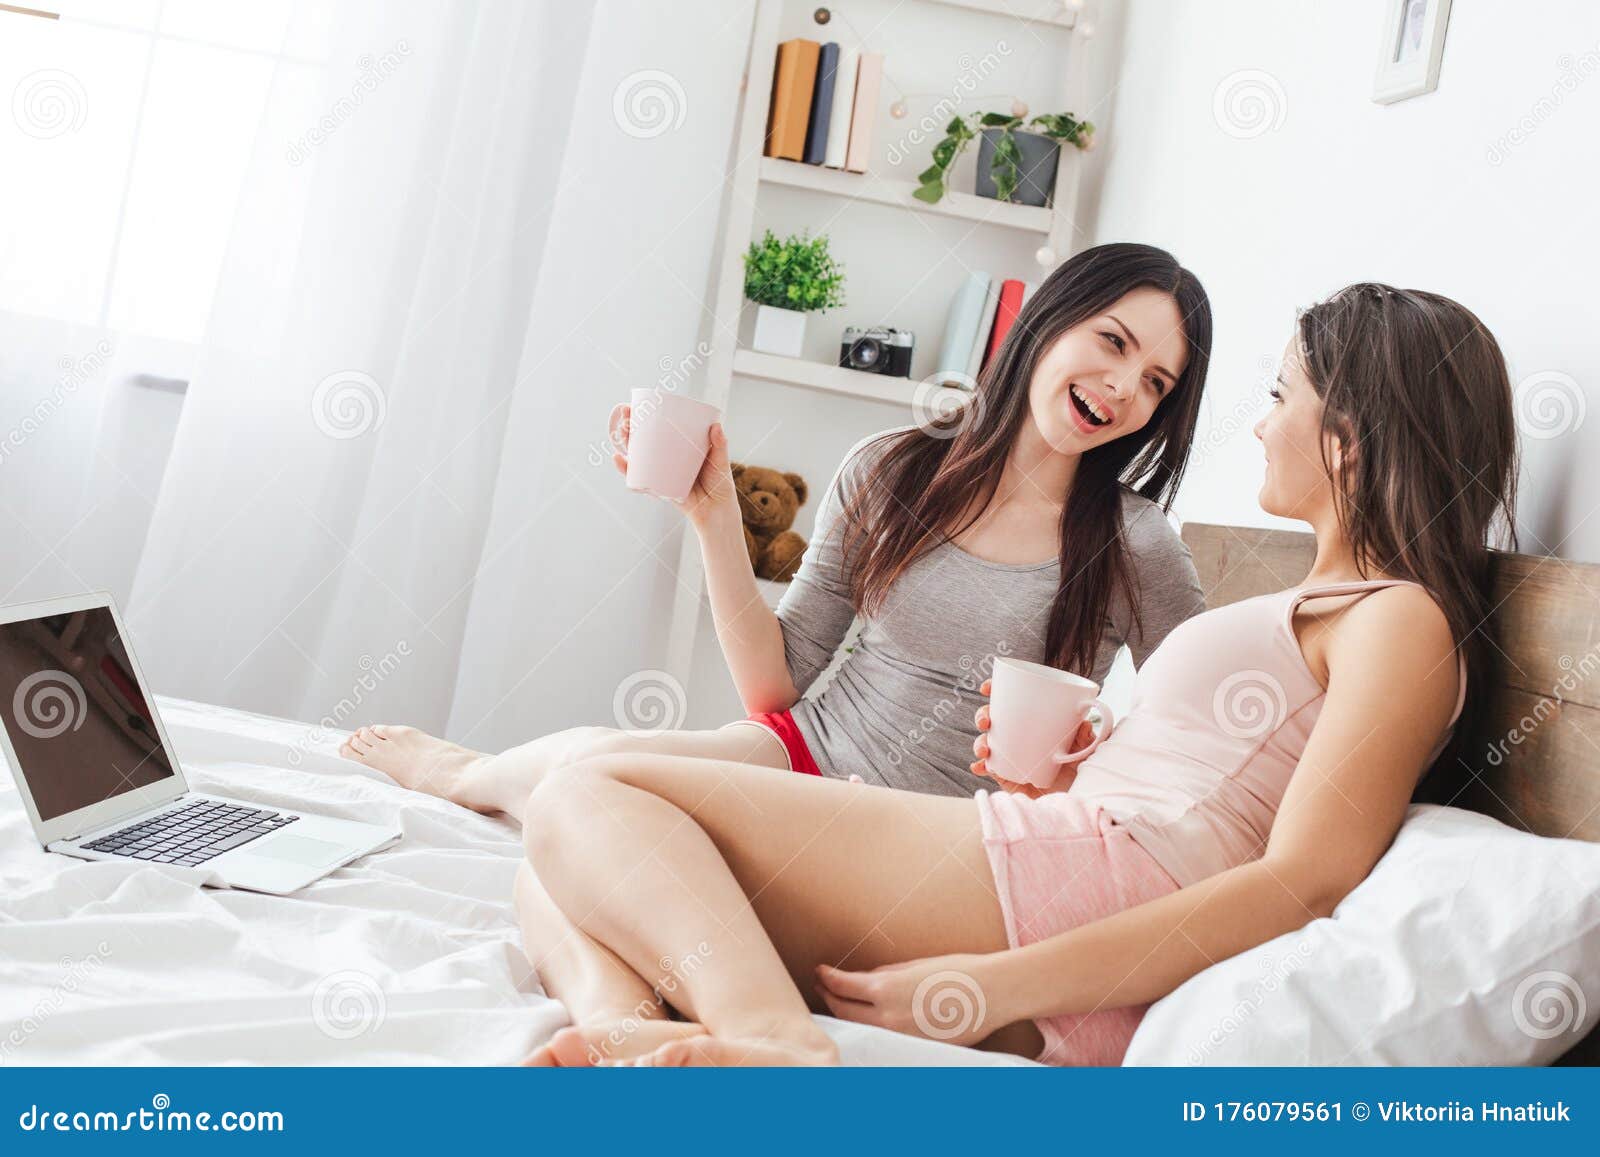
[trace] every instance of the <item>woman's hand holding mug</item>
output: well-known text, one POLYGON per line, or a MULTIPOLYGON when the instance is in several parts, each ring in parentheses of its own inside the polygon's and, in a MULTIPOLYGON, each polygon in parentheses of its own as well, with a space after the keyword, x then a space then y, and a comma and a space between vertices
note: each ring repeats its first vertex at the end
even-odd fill
MULTIPOLYGON (((973 748, 977 760, 970 765, 971 771, 978 776, 991 779, 1003 790, 1033 798, 1069 790, 1076 776, 1070 764, 1063 766, 1054 783, 1044 788, 1005 779, 994 773, 987 763, 992 754, 987 733, 992 727, 992 717, 989 705, 985 704, 976 712, 976 724, 980 733, 974 741, 973 748)), ((1075 756, 1099 745, 1110 732, 1109 724, 1104 734, 1098 734, 1092 722, 1085 718, 1078 726, 1065 750, 1067 755, 1075 756)), ((986 695, 992 694, 992 680, 985 680, 979 692, 986 695)))
MULTIPOLYGON (((737 494, 732 477, 726 438, 720 422, 712 422, 709 428, 709 447, 697 474, 685 497, 672 500, 698 529, 720 513, 740 522, 737 494)), ((620 402, 612 411, 609 421, 609 440, 614 449, 612 460, 618 471, 626 477, 629 471, 628 451, 633 430, 633 405, 620 402)))

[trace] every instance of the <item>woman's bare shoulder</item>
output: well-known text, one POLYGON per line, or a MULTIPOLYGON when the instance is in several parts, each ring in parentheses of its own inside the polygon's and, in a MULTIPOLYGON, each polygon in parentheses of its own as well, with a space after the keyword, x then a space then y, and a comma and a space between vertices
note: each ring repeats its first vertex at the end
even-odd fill
POLYGON ((1372 683, 1434 687, 1439 697, 1453 700, 1458 676, 1457 647, 1448 618, 1435 596, 1420 586, 1409 584, 1379 589, 1351 603, 1329 625, 1325 651, 1330 678, 1351 677, 1372 683))

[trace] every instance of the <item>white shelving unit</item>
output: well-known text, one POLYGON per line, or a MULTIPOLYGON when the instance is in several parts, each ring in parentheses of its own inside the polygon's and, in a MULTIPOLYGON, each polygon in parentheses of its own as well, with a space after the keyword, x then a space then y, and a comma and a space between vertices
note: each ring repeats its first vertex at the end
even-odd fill
MULTIPOLYGON (((777 47, 789 6, 796 12, 816 8, 814 0, 757 0, 720 239, 720 260, 712 290, 715 338, 706 365, 702 400, 725 410, 739 380, 770 383, 793 389, 799 406, 809 394, 937 409, 943 395, 961 392, 924 386, 919 380, 862 373, 819 361, 781 357, 737 347, 727 336, 738 333, 743 306, 743 255, 752 237, 757 205, 763 189, 802 189, 816 195, 901 209, 910 236, 925 235, 930 225, 917 215, 956 220, 973 228, 1031 235, 1062 259, 1074 251, 1080 153, 1064 146, 1050 209, 1011 204, 951 190, 934 206, 912 198, 913 180, 877 173, 853 173, 762 156, 777 47)), ((964 9, 951 35, 971 38, 972 14, 979 13, 998 39, 1011 30, 1036 42, 1042 33, 1070 40, 1070 54, 1053 73, 1063 78, 1049 111, 1069 110, 1086 116, 1089 110, 1079 35, 1060 37, 1059 31, 1077 29, 1080 4, 1067 0, 907 0, 882 23, 889 24, 902 9, 964 9)), ((677 587, 668 637, 667 669, 688 688, 705 599, 698 541, 686 532, 680 552, 677 587)), ((847 30, 813 26, 807 35, 820 40, 847 38, 847 30)), ((775 607, 785 584, 758 583, 765 603, 775 607)), ((874 32, 891 38, 893 33, 874 22, 874 32)), ((888 133, 891 123, 879 122, 878 133, 888 133)), ((834 6, 848 13, 847 0, 834 6)))
POLYGON ((912 198, 915 182, 881 177, 868 173, 860 174, 776 158, 762 157, 759 180, 766 183, 809 189, 857 200, 865 200, 915 211, 1003 226, 1048 235, 1053 228, 1055 215, 1052 209, 1014 204, 957 192, 949 192, 937 203, 931 204, 912 198))
POLYGON ((1048 24, 1069 29, 1075 27, 1078 9, 1083 5, 1057 0, 928 0, 934 3, 1002 16, 1010 19, 1048 24))
POLYGON ((804 359, 784 357, 740 348, 733 355, 733 371, 736 376, 779 383, 794 387, 867 400, 891 402, 909 406, 920 400, 932 408, 938 398, 947 397, 959 400, 967 395, 959 389, 923 387, 921 383, 904 378, 867 373, 804 359), (926 390, 930 397, 918 398, 919 390, 926 390))

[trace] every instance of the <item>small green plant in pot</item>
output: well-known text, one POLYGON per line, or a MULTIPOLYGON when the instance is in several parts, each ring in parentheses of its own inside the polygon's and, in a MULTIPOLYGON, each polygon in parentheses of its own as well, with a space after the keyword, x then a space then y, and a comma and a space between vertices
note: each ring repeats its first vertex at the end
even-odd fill
POLYGON ((932 205, 943 198, 949 171, 970 142, 981 137, 976 194, 1001 200, 1041 206, 1050 203, 1061 142, 1083 149, 1092 148, 1094 126, 1069 114, 1042 114, 1025 122, 1023 117, 992 112, 953 118, 947 127, 945 137, 934 146, 932 164, 918 176, 919 186, 912 195, 932 205))
POLYGON ((806 313, 834 308, 843 304, 843 269, 830 254, 827 236, 812 238, 802 233, 780 240, 768 229, 760 241, 752 242, 745 256, 745 296, 758 307, 752 346, 757 350, 792 357, 800 356, 803 343, 806 313))

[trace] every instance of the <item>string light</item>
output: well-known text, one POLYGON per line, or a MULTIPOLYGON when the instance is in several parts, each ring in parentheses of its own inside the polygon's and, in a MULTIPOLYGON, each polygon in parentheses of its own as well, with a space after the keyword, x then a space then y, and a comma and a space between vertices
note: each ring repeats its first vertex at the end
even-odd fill
MULTIPOLYGON (((889 106, 890 116, 895 119, 904 119, 908 112, 908 98, 932 97, 941 100, 947 98, 948 93, 906 93, 885 70, 884 79, 895 91, 897 97, 889 106)), ((985 94, 967 98, 973 101, 1001 101, 1009 99, 1011 115, 1019 119, 1026 118, 1030 110, 1026 102, 1013 94, 985 94)), ((1057 263, 1057 253, 1051 245, 1044 245, 1035 250, 1034 259, 1040 267, 1051 268, 1057 263)), ((1073 29, 1085 40, 1091 39, 1095 32, 1095 25, 1089 21, 1075 20, 1073 29)), ((831 24, 834 14, 828 7, 817 7, 813 13, 813 20, 819 25, 831 24)), ((1085 0, 1061 0, 1062 10, 1080 14, 1085 6, 1085 0)), ((840 17, 848 30, 861 44, 865 42, 846 16, 840 13, 840 17)), ((1081 145, 1086 150, 1094 146, 1092 136, 1081 145)))
MULTIPOLYGON (((896 94, 896 98, 889 106, 889 115, 895 119, 903 119, 909 114, 909 101, 927 98, 936 101, 949 100, 950 92, 906 92, 885 69, 883 79, 896 94)), ((962 96, 962 103, 977 102, 1009 102, 1011 115, 1020 119, 1028 116, 1030 109, 1028 103, 1013 93, 992 93, 962 96)), ((836 16, 858 43, 865 43, 865 38, 861 36, 844 13, 825 7, 817 7, 813 13, 813 21, 820 26, 830 24, 836 16)), ((1063 0, 1063 8, 1079 12, 1083 6, 1083 0, 1063 0)), ((1092 25, 1090 25, 1085 35, 1092 35, 1092 25)))

